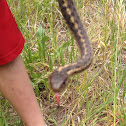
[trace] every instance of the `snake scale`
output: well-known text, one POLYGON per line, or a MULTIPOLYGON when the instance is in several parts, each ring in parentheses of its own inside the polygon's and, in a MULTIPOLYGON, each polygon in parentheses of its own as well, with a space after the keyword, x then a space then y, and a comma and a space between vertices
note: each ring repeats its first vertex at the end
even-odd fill
POLYGON ((63 66, 61 66, 52 72, 50 76, 49 77, 49 82, 51 90, 55 93, 59 93, 63 91, 67 86, 69 82, 70 78, 70 76, 76 73, 77 73, 81 72, 89 67, 92 61, 92 50, 91 46, 90 41, 87 34, 85 29, 82 23, 78 13, 75 7, 73 0, 57 0, 63 16, 65 20, 73 34, 77 42, 80 49, 81 56, 79 60, 77 62, 63 66))

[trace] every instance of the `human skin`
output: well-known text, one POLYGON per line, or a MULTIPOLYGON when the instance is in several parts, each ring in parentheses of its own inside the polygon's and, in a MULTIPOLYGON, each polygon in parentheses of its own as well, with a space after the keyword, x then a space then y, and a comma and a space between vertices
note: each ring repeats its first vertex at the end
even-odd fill
POLYGON ((12 105, 21 118, 25 125, 26 126, 45 126, 45 122, 44 121, 43 116, 38 105, 37 100, 34 93, 33 89, 31 85, 30 80, 27 73, 26 69, 23 62, 20 57, 19 55, 18 57, 9 63, 0 66, 0 91, 2 94, 12 105))

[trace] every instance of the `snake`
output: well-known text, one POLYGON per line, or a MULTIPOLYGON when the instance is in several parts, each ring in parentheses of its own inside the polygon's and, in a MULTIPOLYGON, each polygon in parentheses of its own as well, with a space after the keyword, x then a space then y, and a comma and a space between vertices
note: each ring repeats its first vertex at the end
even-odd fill
POLYGON ((86 31, 83 25, 79 15, 77 11, 73 0, 56 0, 58 1, 61 12, 70 30, 71 30, 78 45, 80 52, 81 55, 79 60, 73 63, 62 66, 60 66, 52 72, 49 76, 48 81, 49 79, 49 83, 51 90, 55 93, 59 93, 63 92, 68 85, 70 81, 70 77, 75 74, 79 73, 85 70, 91 65, 92 61, 92 50, 91 43, 88 36, 86 31))

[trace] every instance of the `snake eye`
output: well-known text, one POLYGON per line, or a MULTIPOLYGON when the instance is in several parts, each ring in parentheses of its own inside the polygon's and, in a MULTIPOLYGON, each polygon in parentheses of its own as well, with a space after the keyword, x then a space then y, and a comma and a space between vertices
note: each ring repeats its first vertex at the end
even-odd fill
POLYGON ((67 84, 65 83, 67 82, 63 81, 63 85, 67 84))

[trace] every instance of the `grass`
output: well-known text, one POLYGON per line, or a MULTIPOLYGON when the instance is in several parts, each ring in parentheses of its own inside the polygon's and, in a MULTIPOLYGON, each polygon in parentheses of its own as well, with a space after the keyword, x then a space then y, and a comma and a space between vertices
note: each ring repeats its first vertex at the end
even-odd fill
MULTIPOLYGON (((83 2, 80 0, 75 0, 76 6, 92 43, 93 51, 94 55, 93 62, 89 69, 80 74, 73 76, 71 80, 70 84, 66 91, 61 95, 61 108, 57 110, 57 107, 53 93, 49 90, 48 81, 48 77, 51 72, 60 65, 64 65, 66 64, 75 62, 80 56, 78 48, 74 39, 63 18, 56 1, 44 0, 41 1, 37 0, 7 0, 11 10, 26 41, 24 49, 22 54, 22 58, 26 66, 31 82, 33 86, 40 106, 44 114, 45 120, 48 126, 122 126, 126 125, 126 56, 126 24, 125 1, 123 0, 118 1, 114 2, 114 0, 104 0, 100 1, 96 0, 86 0, 83 2)), ((19 126, 24 125, 20 119, 6 100, 0 95, 0 109, 1 107, 0 116, 0 126, 12 126, 14 125, 19 126)))

